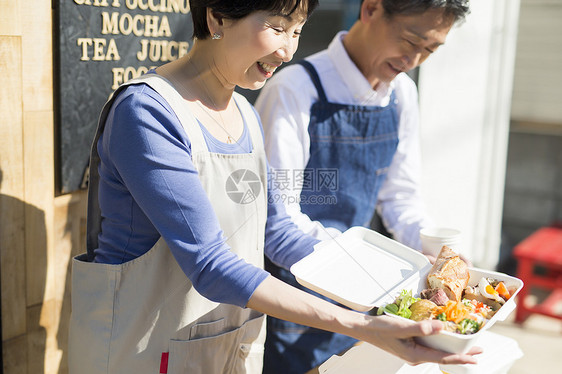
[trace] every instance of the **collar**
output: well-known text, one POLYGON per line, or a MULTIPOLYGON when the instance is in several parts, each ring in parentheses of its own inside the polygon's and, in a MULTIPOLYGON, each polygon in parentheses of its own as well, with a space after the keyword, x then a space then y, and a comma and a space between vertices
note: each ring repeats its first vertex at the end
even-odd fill
POLYGON ((381 85, 382 87, 375 91, 368 81, 348 55, 343 44, 343 38, 347 33, 347 31, 339 31, 328 46, 328 54, 336 70, 349 91, 358 102, 366 103, 382 99, 388 97, 394 88, 394 80, 388 85, 381 85))

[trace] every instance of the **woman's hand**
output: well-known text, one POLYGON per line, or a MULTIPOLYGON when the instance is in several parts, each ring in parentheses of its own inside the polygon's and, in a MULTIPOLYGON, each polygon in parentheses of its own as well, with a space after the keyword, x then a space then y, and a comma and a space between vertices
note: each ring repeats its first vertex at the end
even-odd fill
POLYGON ((366 327, 363 331, 364 335, 359 338, 403 359, 413 365, 420 364, 426 362, 434 362, 442 364, 475 364, 477 360, 473 356, 482 352, 481 348, 475 347, 465 354, 456 354, 448 353, 423 346, 415 341, 416 337, 428 336, 439 333, 443 328, 442 322, 435 320, 428 320, 420 322, 414 322, 386 316, 365 316, 366 320, 366 327))
POLYGON ((350 336, 359 340, 370 343, 415 365, 425 362, 432 362, 444 364, 462 364, 477 363, 473 355, 483 352, 480 348, 475 348, 464 354, 453 354, 429 348, 416 343, 415 338, 439 333, 443 328, 443 324, 439 320, 416 322, 385 316, 372 316, 345 309, 297 289, 269 275, 258 287, 246 306, 278 318, 313 327, 350 336))

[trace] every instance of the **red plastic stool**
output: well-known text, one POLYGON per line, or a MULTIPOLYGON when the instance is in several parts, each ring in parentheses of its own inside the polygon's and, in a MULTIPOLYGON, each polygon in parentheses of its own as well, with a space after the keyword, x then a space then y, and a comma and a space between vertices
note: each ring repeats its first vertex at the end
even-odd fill
POLYGON ((562 313, 555 308, 558 303, 562 303, 562 226, 552 226, 539 229, 521 242, 515 246, 513 254, 518 261, 518 270, 517 275, 524 283, 524 287, 519 293, 515 321, 520 324, 533 313, 544 315, 562 320, 562 313), (533 287, 543 288, 549 292, 549 296, 539 304, 531 306, 525 302, 525 298, 533 287))

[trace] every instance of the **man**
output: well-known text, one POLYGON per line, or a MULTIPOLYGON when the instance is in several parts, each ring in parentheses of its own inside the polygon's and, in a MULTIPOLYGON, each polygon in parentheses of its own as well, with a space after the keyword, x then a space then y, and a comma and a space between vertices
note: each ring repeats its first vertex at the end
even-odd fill
MULTIPOLYGON (((419 229, 431 223, 424 211, 419 184, 420 163, 418 101, 416 85, 405 73, 417 67, 443 44, 452 26, 463 19, 469 12, 467 0, 362 0, 358 19, 348 32, 344 31, 337 34, 327 49, 307 58, 306 62, 292 65, 279 72, 262 90, 256 104, 264 126, 266 149, 270 163, 275 170, 275 182, 282 193, 278 198, 284 202, 295 223, 303 230, 321 239, 329 239, 353 226, 368 226, 376 211, 390 234, 397 240, 415 249, 421 249, 419 229)), ((342 353, 356 342, 349 338, 274 319, 269 319, 264 373, 303 373, 317 366, 334 354, 342 353)), ((269 263, 266 268, 274 275, 298 287, 292 274, 269 263)))

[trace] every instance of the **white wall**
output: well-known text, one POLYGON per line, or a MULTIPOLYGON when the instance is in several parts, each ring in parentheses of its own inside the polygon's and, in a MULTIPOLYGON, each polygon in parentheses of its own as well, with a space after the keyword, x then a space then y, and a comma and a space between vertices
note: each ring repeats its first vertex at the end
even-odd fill
POLYGON ((497 264, 500 244, 503 195, 511 97, 519 5, 519 0, 471 0, 471 13, 464 24, 454 28, 449 34, 446 45, 420 67, 419 81, 423 162, 423 187, 428 210, 438 225, 460 228, 463 232, 464 242, 461 252, 478 266, 492 269, 497 264))
POLYGON ((527 121, 535 123, 551 123, 562 127, 562 106, 560 102, 560 89, 562 85, 562 21, 562 0, 521 0, 521 7, 515 69, 513 95, 512 118, 519 121, 527 121))

